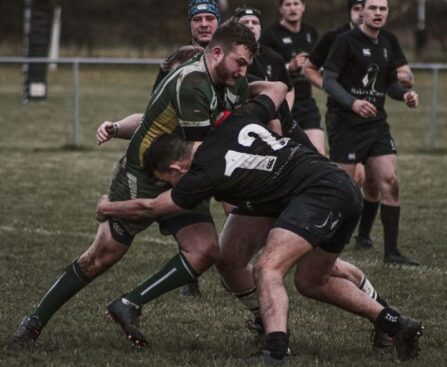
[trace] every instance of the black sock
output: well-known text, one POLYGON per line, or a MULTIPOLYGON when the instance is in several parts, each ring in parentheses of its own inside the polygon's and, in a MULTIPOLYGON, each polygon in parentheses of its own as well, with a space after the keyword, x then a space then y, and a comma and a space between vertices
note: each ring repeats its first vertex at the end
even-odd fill
POLYGON ((398 322, 400 315, 397 311, 391 308, 384 308, 378 317, 375 323, 378 328, 384 332, 391 336, 395 335, 399 329, 398 322))
POLYGON ((287 355, 289 343, 289 337, 288 333, 282 332, 274 332, 267 335, 266 340, 266 349, 270 351, 272 358, 277 359, 282 359, 287 355))
POLYGON ((363 202, 363 210, 361 218, 359 223, 358 230, 358 237, 369 238, 378 210, 379 206, 379 202, 374 202, 368 201, 364 199, 363 202))
POLYGON ((81 270, 76 260, 66 268, 63 273, 56 281, 41 301, 36 309, 32 314, 33 315, 38 317, 44 327, 54 313, 58 311, 60 307, 71 298, 91 281, 81 270))
POLYGON ((397 248, 397 242, 399 229, 400 211, 400 206, 395 207, 381 204, 381 220, 383 225, 384 237, 384 247, 385 255, 398 253, 397 248))

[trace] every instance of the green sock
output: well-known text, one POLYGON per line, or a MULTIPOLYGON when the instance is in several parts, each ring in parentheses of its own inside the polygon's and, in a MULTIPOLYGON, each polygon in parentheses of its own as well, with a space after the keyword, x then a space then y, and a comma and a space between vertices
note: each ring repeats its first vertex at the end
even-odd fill
POLYGON ((66 268, 63 273, 56 281, 43 298, 36 309, 32 314, 33 316, 37 316, 42 323, 44 327, 54 313, 55 313, 71 298, 79 291, 87 285, 91 281, 80 269, 77 263, 77 260, 76 260, 66 268))
POLYGON ((123 297, 129 301, 140 306, 144 305, 152 300, 157 298, 163 294, 168 292, 181 286, 196 280, 199 275, 194 270, 183 255, 180 253, 175 256, 158 272, 149 278, 123 297))

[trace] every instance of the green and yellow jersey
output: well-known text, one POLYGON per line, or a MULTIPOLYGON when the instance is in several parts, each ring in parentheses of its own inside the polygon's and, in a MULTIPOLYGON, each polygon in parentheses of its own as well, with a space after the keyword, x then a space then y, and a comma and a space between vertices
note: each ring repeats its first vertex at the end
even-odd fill
POLYGON ((155 138, 166 133, 175 133, 190 141, 202 141, 212 128, 218 116, 225 109, 230 110, 249 99, 248 84, 246 78, 240 78, 233 87, 227 87, 217 88, 212 82, 204 60, 204 55, 200 54, 192 58, 169 73, 156 88, 150 99, 140 126, 136 131, 130 142, 126 155, 127 164, 135 169, 141 168, 143 154, 155 138))

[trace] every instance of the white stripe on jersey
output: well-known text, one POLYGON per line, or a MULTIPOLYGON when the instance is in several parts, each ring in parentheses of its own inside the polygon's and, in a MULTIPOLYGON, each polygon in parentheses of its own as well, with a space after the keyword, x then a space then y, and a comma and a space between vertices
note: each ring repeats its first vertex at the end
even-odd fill
POLYGON ((187 121, 179 119, 178 118, 179 125, 183 127, 206 127, 211 125, 211 123, 209 119, 208 120, 200 121, 187 121))
POLYGON ((180 101, 180 89, 183 82, 184 78, 190 74, 190 73, 197 72, 207 73, 207 71, 205 65, 204 57, 202 56, 198 61, 186 66, 181 69, 181 74, 177 80, 176 87, 176 94, 178 109, 178 115, 182 114, 181 109, 182 111, 182 107, 180 101))

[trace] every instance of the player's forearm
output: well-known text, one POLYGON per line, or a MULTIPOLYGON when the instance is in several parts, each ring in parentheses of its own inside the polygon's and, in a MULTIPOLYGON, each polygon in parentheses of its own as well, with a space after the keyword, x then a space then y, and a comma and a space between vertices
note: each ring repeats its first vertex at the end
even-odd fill
POLYGON ((404 94, 409 91, 409 90, 403 87, 401 83, 398 81, 387 87, 387 93, 391 98, 395 100, 402 101, 404 98, 404 94))
POLYGON ((311 84, 320 89, 324 88, 323 87, 323 80, 322 76, 320 72, 313 63, 309 60, 307 60, 304 66, 303 71, 304 74, 307 79, 311 84))
POLYGON ((113 124, 117 126, 118 130, 117 134, 114 136, 123 139, 130 139, 133 135, 135 131, 139 126, 141 122, 143 115, 144 114, 138 113, 127 116, 113 124))
POLYGON ((414 84, 414 76, 411 69, 409 65, 404 65, 398 68, 397 69, 397 76, 399 81, 404 87, 409 89, 413 88, 414 84))
POLYGON ((355 97, 348 93, 337 80, 338 74, 334 72, 329 70, 325 70, 323 78, 323 89, 333 98, 346 107, 351 108, 355 100, 355 97))
POLYGON ((156 213, 152 204, 153 200, 151 199, 132 199, 134 200, 120 201, 107 201, 100 204, 99 211, 103 216, 108 217, 122 218, 125 219, 136 220, 149 217, 156 218, 156 213))
POLYGON ((270 98, 275 105, 276 110, 279 105, 283 102, 288 92, 287 87, 283 82, 277 81, 273 82, 269 81, 256 81, 249 84, 250 94, 253 96, 262 95, 260 94, 266 95, 270 98))

